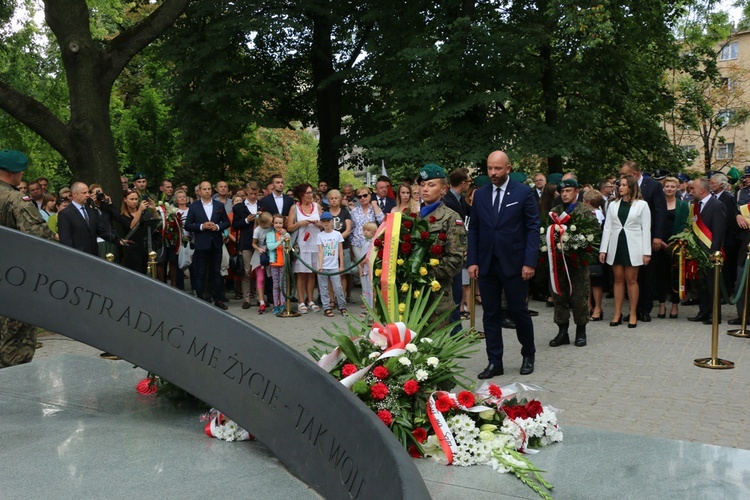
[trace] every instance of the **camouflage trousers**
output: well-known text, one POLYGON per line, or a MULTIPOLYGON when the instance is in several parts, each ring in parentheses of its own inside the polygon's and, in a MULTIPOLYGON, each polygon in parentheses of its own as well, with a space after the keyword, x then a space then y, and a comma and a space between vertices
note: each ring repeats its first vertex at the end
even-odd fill
MULTIPOLYGON (((439 301, 437 306, 433 314, 430 319, 430 323, 434 323, 441 314, 447 311, 451 311, 457 307, 453 300, 452 293, 452 281, 445 283, 440 282, 441 288, 439 292, 433 292, 433 296, 437 296, 441 293, 443 294, 439 301)), ((446 327, 450 322, 450 315, 447 315, 444 320, 437 325, 437 329, 446 327)))
POLYGON ((25 363, 30 362, 35 354, 37 339, 37 328, 30 324, 2 316, 0 316, 0 369, 3 368, 25 363))
POLYGON ((570 286, 566 277, 564 268, 559 270, 559 281, 561 296, 553 293, 554 311, 554 322, 559 325, 564 325, 569 324, 571 309, 573 314, 574 323, 579 326, 587 325, 589 318, 588 301, 590 290, 590 278, 588 265, 581 268, 573 269, 569 268, 570 276, 570 286), (572 286, 572 293, 569 287, 572 286))

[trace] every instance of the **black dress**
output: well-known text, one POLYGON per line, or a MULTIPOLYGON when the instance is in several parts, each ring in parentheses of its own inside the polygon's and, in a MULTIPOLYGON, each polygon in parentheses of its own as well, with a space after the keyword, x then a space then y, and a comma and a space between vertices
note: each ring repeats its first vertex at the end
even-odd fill
POLYGON ((631 206, 628 202, 621 200, 617 215, 623 227, 618 236, 615 258, 613 264, 618 265, 630 266, 631 265, 628 247, 627 240, 624 228, 625 223, 628 217, 631 206))

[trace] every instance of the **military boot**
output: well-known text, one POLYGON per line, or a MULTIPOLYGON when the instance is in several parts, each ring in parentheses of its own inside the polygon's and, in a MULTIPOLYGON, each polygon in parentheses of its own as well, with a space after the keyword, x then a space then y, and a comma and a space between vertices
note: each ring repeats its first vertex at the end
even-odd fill
POLYGON ((570 340, 568 332, 568 324, 559 325, 559 331, 556 337, 549 342, 550 347, 555 347, 566 344, 570 344, 570 340))
POLYGON ((586 335, 586 325, 576 325, 576 335, 574 345, 578 347, 587 346, 586 335))

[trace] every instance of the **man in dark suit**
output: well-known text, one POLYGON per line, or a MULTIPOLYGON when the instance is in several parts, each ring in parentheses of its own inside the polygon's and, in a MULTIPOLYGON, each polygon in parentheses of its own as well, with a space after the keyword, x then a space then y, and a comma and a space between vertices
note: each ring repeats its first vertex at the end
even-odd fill
POLYGON ((469 226, 468 269, 470 277, 478 278, 482 295, 484 312, 483 321, 489 365, 477 376, 482 380, 503 374, 503 345, 501 321, 501 296, 505 292, 509 312, 516 325, 517 338, 522 345, 521 353, 523 358, 520 373, 524 376, 534 371, 535 349, 533 324, 525 301, 528 281, 534 276, 539 252, 540 228, 539 210, 533 191, 524 184, 509 179, 511 168, 508 157, 503 151, 495 151, 489 155, 487 162, 487 172, 492 184, 475 191, 471 222, 469 226))
MULTIPOLYGON (((465 222, 469 209, 468 205, 465 200, 464 195, 470 186, 471 178, 466 168, 460 168, 454 170, 449 176, 450 189, 443 197, 443 203, 458 214, 461 220, 465 222)), ((462 272, 459 271, 453 278, 452 285, 452 293, 454 302, 456 307, 451 314, 449 320, 452 323, 461 320, 461 303, 463 295, 462 272)), ((460 323, 455 326, 452 334, 457 334, 461 329, 460 323)))
POLYGON ((120 245, 124 243, 111 228, 104 224, 97 211, 90 206, 90 197, 88 185, 81 182, 75 182, 71 187, 72 203, 58 214, 58 229, 59 239, 62 244, 93 255, 99 256, 97 236, 114 244, 120 245))
MULTIPOLYGON (((643 199, 649 206, 651 217, 651 230, 652 252, 656 253, 666 247, 666 242, 668 238, 668 231, 666 220, 667 206, 662 184, 654 179, 642 176, 639 164, 634 161, 625 161, 620 168, 620 176, 632 175, 637 179, 643 199)), ((653 306, 656 270, 656 259, 652 259, 648 265, 641 266, 638 277, 638 281, 640 293, 637 308, 638 320, 645 322, 651 322, 650 314, 653 306)))
POLYGON ((221 272, 221 263, 223 243, 223 231, 228 228, 230 224, 224 204, 219 201, 212 199, 213 190, 210 182, 205 181, 200 184, 200 198, 190 205, 185 225, 186 229, 193 233, 195 249, 193 261, 196 274, 196 293, 199 298, 203 298, 206 272, 209 267, 213 283, 214 304, 225 311, 227 308, 223 301, 223 286, 221 272))
POLYGON ((729 183, 727 177, 721 173, 715 173, 709 177, 709 186, 712 196, 722 203, 725 209, 726 222, 723 243, 723 247, 725 255, 725 260, 722 269, 722 276, 724 280, 726 290, 731 294, 734 290, 735 281, 737 276, 738 244, 739 244, 737 237, 739 230, 736 218, 739 213, 735 197, 728 191, 729 183))
POLYGON ((387 214, 396 206, 396 200, 388 196, 389 188, 390 185, 386 178, 380 177, 376 183, 375 188, 376 199, 375 199, 383 212, 387 214))
POLYGON ((294 199, 284 194, 284 180, 281 174, 276 174, 270 179, 273 186, 272 192, 259 200, 258 205, 259 211, 264 211, 270 213, 271 215, 280 214, 286 218, 291 208, 294 204, 294 199))
MULTIPOLYGON (((711 244, 708 249, 711 254, 721 250, 725 232, 726 220, 725 206, 711 195, 709 183, 706 178, 695 179, 693 189, 695 213, 700 213, 700 219, 710 233, 709 237, 711 244)), ((707 324, 712 324, 712 303, 714 292, 714 270, 713 265, 707 272, 701 284, 699 291, 699 308, 698 315, 687 319, 690 321, 701 321, 707 324)))

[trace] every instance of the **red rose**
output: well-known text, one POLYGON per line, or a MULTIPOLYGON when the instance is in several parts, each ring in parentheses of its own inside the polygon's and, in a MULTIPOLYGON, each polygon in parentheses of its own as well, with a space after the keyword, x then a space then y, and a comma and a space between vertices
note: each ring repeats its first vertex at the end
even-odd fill
POLYGON ((571 253, 569 256, 570 260, 572 261, 576 261, 578 259, 578 255, 575 253, 571 253))
POLYGON ((174 237, 175 236, 171 233, 167 233, 166 236, 166 238, 170 241, 172 241, 174 237))
POLYGON ((412 246, 411 243, 405 242, 403 243, 402 243, 400 247, 400 251, 404 254, 410 254, 412 250, 412 246))
POLYGON ((429 238, 430 234, 428 231, 421 231, 420 236, 420 237, 422 240, 426 240, 429 238))
POLYGON ((450 399, 446 396, 439 396, 435 401, 435 405, 436 409, 442 413, 444 413, 450 410, 452 405, 450 399))
POLYGON ((440 232, 438 235, 438 239, 442 241, 446 241, 447 239, 447 234, 444 232, 440 232))
POLYGON ((374 368, 372 374, 377 378, 381 380, 382 380, 388 377, 389 373, 386 367, 384 366, 379 366, 375 368, 374 368))
POLYGON ((505 412, 510 419, 514 420, 518 418, 524 419, 528 417, 525 407, 521 405, 516 406, 508 407, 503 408, 505 412))
POLYGON ((467 408, 472 408, 475 404, 475 397, 471 392, 467 391, 461 391, 457 396, 457 401, 463 406, 467 408))
POLYGON ((417 393, 419 389, 419 385, 416 380, 412 379, 411 379, 407 381, 406 381, 403 386, 404 393, 409 396, 411 396, 417 393))
POLYGON ((388 395, 389 391, 386 385, 379 381, 370 388, 373 399, 378 400, 382 400, 388 395))
POLYGON ((496 398, 501 398, 502 396, 502 391, 500 387, 495 384, 490 384, 489 387, 489 391, 490 395, 496 398))
POLYGON ((377 254, 377 258, 381 259, 383 258, 383 254, 384 252, 383 248, 379 248, 377 254))
POLYGON ((416 445, 411 445, 409 448, 409 453, 412 458, 422 458, 422 456, 419 450, 416 445))
POLYGON ((540 264, 543 264, 545 262, 545 258, 544 257, 540 257, 538 260, 539 265, 540 264))
POLYGON ((381 247, 383 243, 381 239, 377 238, 376 237, 373 241, 373 245, 377 248, 381 247))
POLYGON ((592 253, 594 250, 592 246, 589 246, 584 250, 588 253, 592 253))
POLYGON ((412 433, 412 434, 416 441, 420 443, 424 443, 427 439, 428 435, 426 430, 424 428, 418 427, 412 433))
POLYGON ((393 419, 392 415, 390 411, 384 409, 377 412, 377 415, 380 420, 387 426, 391 425, 393 421, 393 419))
POLYGON ((441 245, 435 244, 437 245, 432 245, 430 248, 431 253, 435 255, 441 255, 443 252, 443 248, 441 245))
POLYGON ((534 418, 543 412, 542 404, 537 400, 533 400, 526 403, 525 408, 527 413, 530 418, 534 418))
POLYGON ((341 373, 343 377, 347 377, 351 375, 357 371, 357 366, 351 363, 346 363, 342 368, 341 373))
POLYGON ((403 223, 404 228, 409 229, 411 229, 413 225, 412 221, 408 220, 404 220, 403 223))
POLYGON ((429 223, 432 224, 436 222, 437 220, 434 216, 430 216, 428 220, 429 223))
POLYGON ((415 219, 417 216, 417 214, 415 213, 411 213, 410 216, 411 218, 415 219))
POLYGON ((406 242, 410 242, 412 238, 411 235, 412 234, 405 234, 403 237, 403 241, 406 242))

